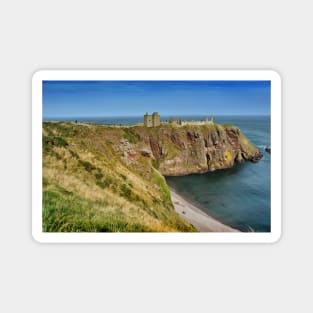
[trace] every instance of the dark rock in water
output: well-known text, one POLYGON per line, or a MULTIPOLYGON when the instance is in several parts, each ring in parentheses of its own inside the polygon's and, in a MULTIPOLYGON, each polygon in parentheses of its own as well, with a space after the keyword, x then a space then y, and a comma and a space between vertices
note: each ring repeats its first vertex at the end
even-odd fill
POLYGON ((251 162, 255 163, 259 161, 263 156, 263 155, 261 152, 257 154, 251 158, 251 162))
POLYGON ((271 148, 269 147, 265 147, 265 151, 269 153, 270 155, 271 151, 271 148))

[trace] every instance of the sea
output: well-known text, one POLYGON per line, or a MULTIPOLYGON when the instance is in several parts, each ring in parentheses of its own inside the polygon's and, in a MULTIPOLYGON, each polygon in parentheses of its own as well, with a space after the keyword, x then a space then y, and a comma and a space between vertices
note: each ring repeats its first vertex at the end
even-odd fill
POLYGON ((245 232, 271 232, 271 177, 270 173, 271 155, 265 151, 265 147, 271 145, 270 139, 270 116, 223 116, 215 118, 216 123, 227 124, 232 124, 238 126, 241 130, 260 150, 264 157, 257 163, 248 162, 237 164, 233 167, 229 169, 215 171, 204 174, 198 174, 176 177, 166 177, 167 183, 180 194, 208 214, 223 223, 245 232))
MULTIPOLYGON (((202 174, 195 174, 183 176, 171 177, 166 177, 167 184, 184 198, 198 207, 211 216, 223 223, 244 232, 271 232, 271 177, 270 173, 271 155, 265 151, 265 147, 271 145, 270 128, 271 130, 270 116, 215 116, 215 122, 221 124, 231 124, 239 127, 244 134, 259 148, 263 155, 262 159, 256 163, 247 162, 236 165, 229 169, 215 171, 202 174)), ((142 116, 132 117, 121 117, 88 117, 66 118, 46 118, 45 121, 73 121, 97 124, 116 125, 132 125, 144 122, 142 116)), ((206 116, 179 116, 185 120, 204 120, 206 116)), ((161 121, 166 121, 174 116, 161 116, 161 121)))

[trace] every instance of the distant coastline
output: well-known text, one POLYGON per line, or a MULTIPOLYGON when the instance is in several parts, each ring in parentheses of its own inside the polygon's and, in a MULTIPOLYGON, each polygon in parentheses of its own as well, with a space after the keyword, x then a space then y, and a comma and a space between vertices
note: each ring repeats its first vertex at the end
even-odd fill
MULTIPOLYGON (((139 123, 143 123, 143 116, 136 116, 99 116, 95 117, 91 116, 63 117, 51 117, 43 116, 43 122, 73 122, 77 121, 80 123, 89 123, 101 125, 121 125, 130 126, 135 125, 139 123)), ((217 123, 232 123, 233 117, 240 117, 244 119, 248 119, 252 117, 256 118, 260 118, 269 117, 269 115, 213 115, 217 123)), ((208 115, 203 114, 199 115, 181 115, 177 116, 173 115, 161 115, 160 120, 164 122, 168 121, 173 118, 180 118, 191 121, 194 120, 204 120, 208 115)))

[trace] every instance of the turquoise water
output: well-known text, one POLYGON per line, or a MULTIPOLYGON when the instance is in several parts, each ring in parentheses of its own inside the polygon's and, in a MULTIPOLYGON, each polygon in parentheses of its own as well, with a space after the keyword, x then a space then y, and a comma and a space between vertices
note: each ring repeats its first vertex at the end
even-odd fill
POLYGON ((210 215, 222 222, 242 231, 271 232, 270 205, 270 154, 264 151, 265 146, 270 146, 270 117, 237 117, 216 117, 216 123, 228 123, 238 126, 247 137, 260 149, 264 156, 258 163, 253 163, 247 162, 242 164, 238 164, 230 169, 211 172, 204 174, 199 174, 176 177, 166 177, 168 184, 184 197, 210 215))

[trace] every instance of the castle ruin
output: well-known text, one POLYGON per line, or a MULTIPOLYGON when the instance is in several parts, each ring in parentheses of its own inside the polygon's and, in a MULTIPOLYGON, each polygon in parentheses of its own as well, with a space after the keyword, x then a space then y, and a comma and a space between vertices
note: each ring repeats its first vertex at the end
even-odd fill
POLYGON ((215 123, 215 121, 213 117, 209 120, 207 116, 204 120, 183 120, 180 118, 181 119, 171 118, 169 121, 169 123, 174 124, 181 125, 179 126, 190 125, 214 125, 215 123))
POLYGON ((155 127, 160 126, 160 115, 156 112, 155 112, 151 115, 150 116, 147 112, 144 116, 144 126, 149 127, 155 127))

